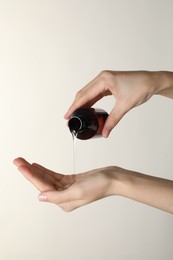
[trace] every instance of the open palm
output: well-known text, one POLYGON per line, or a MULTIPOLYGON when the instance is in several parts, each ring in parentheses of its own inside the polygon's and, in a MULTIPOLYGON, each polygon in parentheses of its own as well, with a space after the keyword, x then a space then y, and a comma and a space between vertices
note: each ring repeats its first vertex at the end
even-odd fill
POLYGON ((107 196, 111 195, 109 188, 110 188, 111 180, 112 176, 111 171, 111 167, 93 170, 91 171, 74 175, 66 175, 54 172, 36 163, 31 164, 22 158, 18 158, 13 161, 19 170, 24 176, 27 179, 41 192, 39 199, 42 201, 48 201, 54 203, 58 205, 65 211, 70 211, 74 209, 89 203, 107 196))

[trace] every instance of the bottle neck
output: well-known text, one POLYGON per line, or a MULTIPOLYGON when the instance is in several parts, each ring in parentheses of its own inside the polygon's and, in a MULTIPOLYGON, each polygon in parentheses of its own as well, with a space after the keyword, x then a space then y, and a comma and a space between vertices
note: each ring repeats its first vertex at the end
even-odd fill
POLYGON ((83 123, 80 117, 76 116, 72 116, 74 117, 71 117, 68 123, 68 126, 71 132, 73 132, 77 133, 82 129, 83 125, 83 123))

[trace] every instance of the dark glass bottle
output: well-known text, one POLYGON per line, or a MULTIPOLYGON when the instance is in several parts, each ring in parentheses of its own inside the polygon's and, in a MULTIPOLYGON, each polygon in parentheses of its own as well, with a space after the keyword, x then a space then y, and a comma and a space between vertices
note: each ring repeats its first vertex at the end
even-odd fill
POLYGON ((79 108, 81 109, 77 109, 72 115, 68 122, 68 125, 69 129, 78 139, 85 140, 89 139, 95 136, 101 136, 102 130, 107 117, 108 117, 108 113, 101 109, 87 108, 79 108))

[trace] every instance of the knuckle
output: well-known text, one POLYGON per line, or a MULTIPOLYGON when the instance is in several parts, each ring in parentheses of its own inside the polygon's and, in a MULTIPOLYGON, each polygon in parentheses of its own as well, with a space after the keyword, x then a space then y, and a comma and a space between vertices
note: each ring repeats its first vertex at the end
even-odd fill
POLYGON ((100 83, 101 81, 104 86, 104 90, 105 88, 107 89, 111 89, 111 88, 114 84, 114 73, 111 71, 107 70, 103 70, 99 75, 99 77, 100 83))
POLYGON ((81 89, 76 93, 75 98, 76 100, 80 99, 83 95, 83 89, 81 89))
POLYGON ((102 71, 101 71, 99 75, 100 77, 101 78, 106 81, 110 80, 112 78, 113 74, 113 72, 109 70, 104 70, 102 71))

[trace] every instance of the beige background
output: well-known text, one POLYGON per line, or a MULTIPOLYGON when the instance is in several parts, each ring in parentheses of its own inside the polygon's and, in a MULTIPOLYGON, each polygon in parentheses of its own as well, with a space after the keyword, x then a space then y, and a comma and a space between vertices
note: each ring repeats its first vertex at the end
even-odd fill
MULTIPOLYGON (((0 259, 5 260, 57 260, 82 260, 154 260, 171 260, 173 253, 173 219, 172 215, 120 197, 112 197, 90 204, 71 213, 64 213, 56 206, 52 204, 39 203, 37 199, 38 191, 29 183, 22 176, 12 164, 13 159, 19 156, 23 156, 31 162, 38 162, 53 170, 65 173, 73 173, 72 139, 63 116, 74 97, 75 93, 103 69, 120 70, 173 70, 173 38, 172 34, 173 16, 173 1, 168 0, 56 0, 0 0, 0 140, 0 259)), ((173 178, 173 142, 172 138, 173 126, 173 101, 163 97, 155 96, 147 103, 128 113, 114 130, 109 139, 99 139, 77 142, 76 153, 77 173, 90 169, 110 165, 116 165, 150 174, 167 178, 173 178)), ((110 97, 102 100, 96 107, 105 108, 109 113, 115 101, 110 97)))

